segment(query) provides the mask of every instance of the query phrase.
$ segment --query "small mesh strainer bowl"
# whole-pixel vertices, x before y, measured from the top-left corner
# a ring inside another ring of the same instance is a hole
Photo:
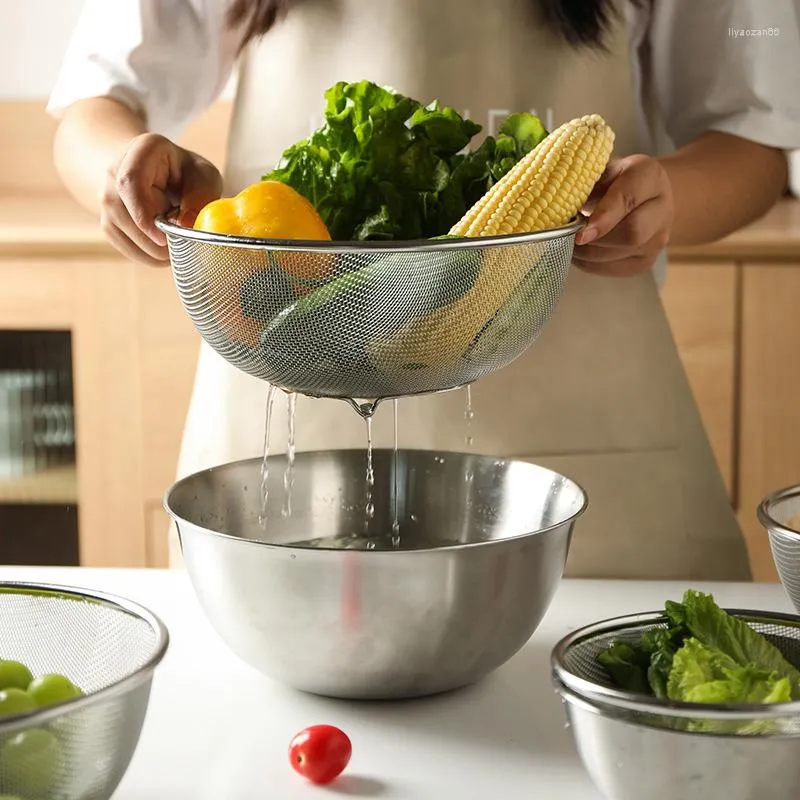
[[[156,224],[166,235],[173,276],[180,300],[198,332],[216,352],[237,368],[286,391],[321,397],[376,400],[450,390],[470,383],[511,363],[536,340],[559,300],[571,263],[575,237],[583,224],[582,219],[562,228],[532,234],[409,242],[311,242],[263,240],[196,231],[162,218]]]
[[[0,582],[0,658],[23,662],[35,677],[50,673],[64,674],[83,690],[83,697],[25,714],[0,718],[0,794],[31,800],[109,800],[124,775],[136,749],[146,713],[153,673],[168,648],[168,632],[159,618],[137,604],[108,594],[46,584]]]
[[[796,610],[800,613],[800,485],[793,485],[779,490],[765,497],[757,509],[758,520],[767,531],[773,559],[781,582]]]
[[[617,690],[596,656],[614,641],[638,641],[644,631],[667,623],[663,613],[653,612],[608,620],[582,628],[561,639],[552,652],[553,680],[566,709],[567,722],[583,765],[597,788],[607,800],[633,800],[669,798],[692,800],[785,800],[800,796],[800,702],[769,705],[738,705],[679,703]],[[727,610],[770,640],[792,664],[800,667],[800,619],[790,615],[742,610]]]

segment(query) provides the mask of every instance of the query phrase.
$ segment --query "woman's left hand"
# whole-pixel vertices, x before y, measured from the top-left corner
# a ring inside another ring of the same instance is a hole
[[[635,155],[620,159],[612,159],[590,198],[588,206],[591,213],[587,224],[578,235],[573,260],[576,266],[594,273],[611,276],[632,276],[650,269],[669,240],[674,216],[672,189],[669,177],[665,169],[656,159],[643,155]]]

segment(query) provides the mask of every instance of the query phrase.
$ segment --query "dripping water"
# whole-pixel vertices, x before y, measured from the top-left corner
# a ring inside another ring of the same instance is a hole
[[[465,418],[466,424],[466,433],[465,437],[466,441],[466,445],[468,449],[473,446],[472,424],[474,417],[474,413],[472,405],[471,391],[471,387],[469,384],[466,388]]]
[[[466,429],[466,433],[465,437],[467,450],[472,448],[474,441],[472,431],[472,427],[474,416],[474,412],[472,404],[471,389],[471,385],[467,385],[466,390],[465,415]],[[473,474],[469,466],[466,473],[465,480],[468,483],[473,480]]]
[[[374,483],[373,454],[372,431],[372,417],[368,415],[365,419],[367,438],[367,457],[366,480],[366,495],[364,532],[367,533],[370,522],[374,516],[375,510],[372,494]]]
[[[282,512],[284,518],[290,517],[292,513],[292,493],[294,478],[295,446],[295,427],[296,393],[289,393],[287,399],[288,412],[287,415],[288,420],[287,441],[287,460],[284,475],[284,505]]]
[[[398,548],[400,544],[400,530],[398,518],[398,495],[399,487],[398,464],[398,403],[397,399],[393,399],[393,474],[394,478],[393,497],[393,513],[392,536],[392,544],[393,548]]]
[[[270,434],[273,400],[274,402],[275,387],[269,384],[267,393],[263,451],[263,457],[260,474],[260,509],[259,522],[262,527],[266,524],[269,487],[268,489],[269,473]]]

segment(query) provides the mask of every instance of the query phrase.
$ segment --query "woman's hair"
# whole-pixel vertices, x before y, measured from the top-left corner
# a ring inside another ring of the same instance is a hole
[[[585,46],[603,49],[605,45],[605,36],[617,12],[614,0],[528,0],[540,8],[548,25],[569,44],[574,47]],[[302,0],[229,0],[228,24],[233,27],[243,26],[243,46],[251,40],[267,33],[281,16],[287,13],[291,7]]]

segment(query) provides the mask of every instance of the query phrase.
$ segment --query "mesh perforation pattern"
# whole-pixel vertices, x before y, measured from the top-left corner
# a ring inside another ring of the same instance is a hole
[[[141,607],[118,598],[59,587],[26,584],[0,583],[0,658],[21,661],[37,676],[55,672],[66,676],[84,692],[83,698],[20,716],[0,718],[0,794],[17,795],[29,800],[108,800],[121,779],[136,748],[148,703],[152,674],[168,647],[168,634],[158,619]]]
[[[513,362],[536,340],[559,301],[571,263],[575,236],[582,222],[552,231],[481,239],[449,239],[410,243],[281,243],[204,233],[159,220],[158,225],[166,233],[173,276],[181,303],[199,333],[212,348],[236,368],[287,391],[326,397],[377,399],[448,390],[468,384]]]

